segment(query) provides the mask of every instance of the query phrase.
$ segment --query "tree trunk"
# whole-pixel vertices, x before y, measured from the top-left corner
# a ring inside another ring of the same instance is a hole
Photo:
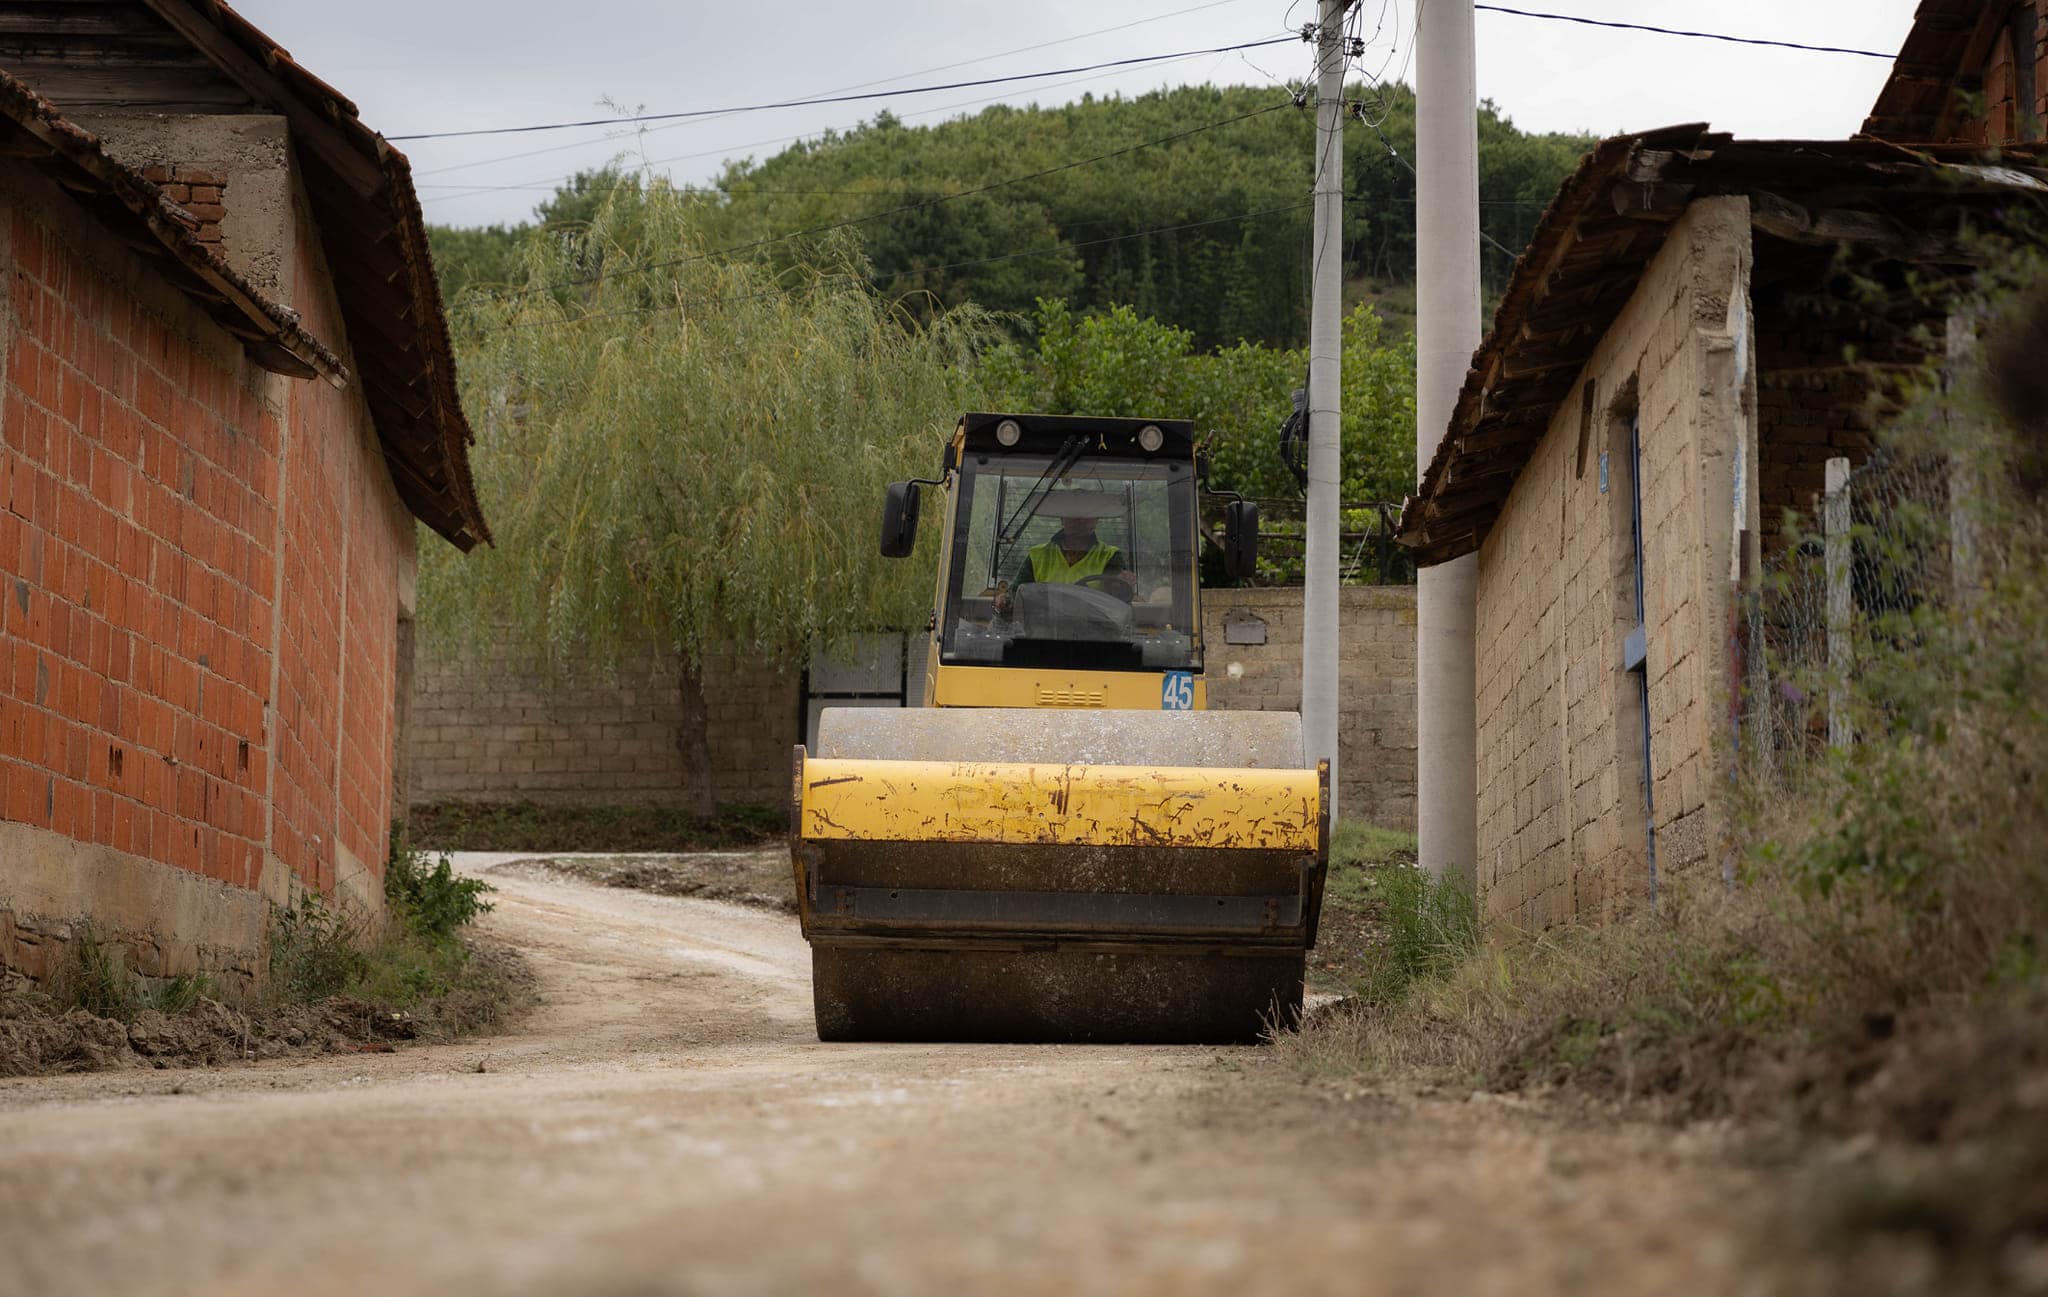
[[[684,655],[678,673],[681,705],[676,737],[684,778],[684,808],[699,818],[710,818],[716,810],[708,735],[709,722],[700,664]]]

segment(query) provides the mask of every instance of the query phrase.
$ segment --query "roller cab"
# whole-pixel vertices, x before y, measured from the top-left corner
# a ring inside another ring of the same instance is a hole
[[[827,709],[813,750],[795,750],[791,844],[803,930],[812,947],[817,1028],[822,1039],[1246,1042],[1299,1014],[1306,952],[1313,945],[1327,859],[1327,767],[1304,764],[1299,718],[1291,712],[1208,712],[1201,682],[1198,479],[1189,426],[1178,422],[970,414],[949,445],[942,479],[892,487],[884,508],[883,553],[910,552],[925,486],[944,492],[945,522],[923,709]],[[1226,570],[1246,567],[1256,516],[1233,504],[1221,544]]]

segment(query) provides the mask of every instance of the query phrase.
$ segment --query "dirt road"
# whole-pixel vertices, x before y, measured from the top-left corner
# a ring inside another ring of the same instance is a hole
[[[1574,1128],[1493,1099],[1273,1092],[1253,1051],[1186,1048],[824,1046],[810,1032],[806,949],[788,915],[505,872],[488,929],[525,950],[541,983],[542,1007],[513,1035],[385,1055],[0,1082],[0,1292],[756,1294],[794,1292],[1112,1294],[1733,1293],[1753,1290],[1728,1222],[1753,1185],[1684,1152],[1669,1132]]]

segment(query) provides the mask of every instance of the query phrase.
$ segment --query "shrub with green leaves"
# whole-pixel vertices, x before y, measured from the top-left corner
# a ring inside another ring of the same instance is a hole
[[[438,940],[452,939],[457,929],[493,907],[483,897],[492,887],[481,879],[458,877],[454,872],[450,855],[443,853],[430,864],[427,855],[401,843],[395,846],[387,866],[384,889],[393,922]]]

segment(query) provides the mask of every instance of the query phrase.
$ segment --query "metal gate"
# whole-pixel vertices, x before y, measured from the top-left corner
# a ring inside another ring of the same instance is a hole
[[[813,653],[802,680],[802,733],[805,746],[814,748],[819,714],[825,707],[901,707],[909,704],[910,635],[902,632],[880,632],[854,636],[831,651],[821,649]]]

